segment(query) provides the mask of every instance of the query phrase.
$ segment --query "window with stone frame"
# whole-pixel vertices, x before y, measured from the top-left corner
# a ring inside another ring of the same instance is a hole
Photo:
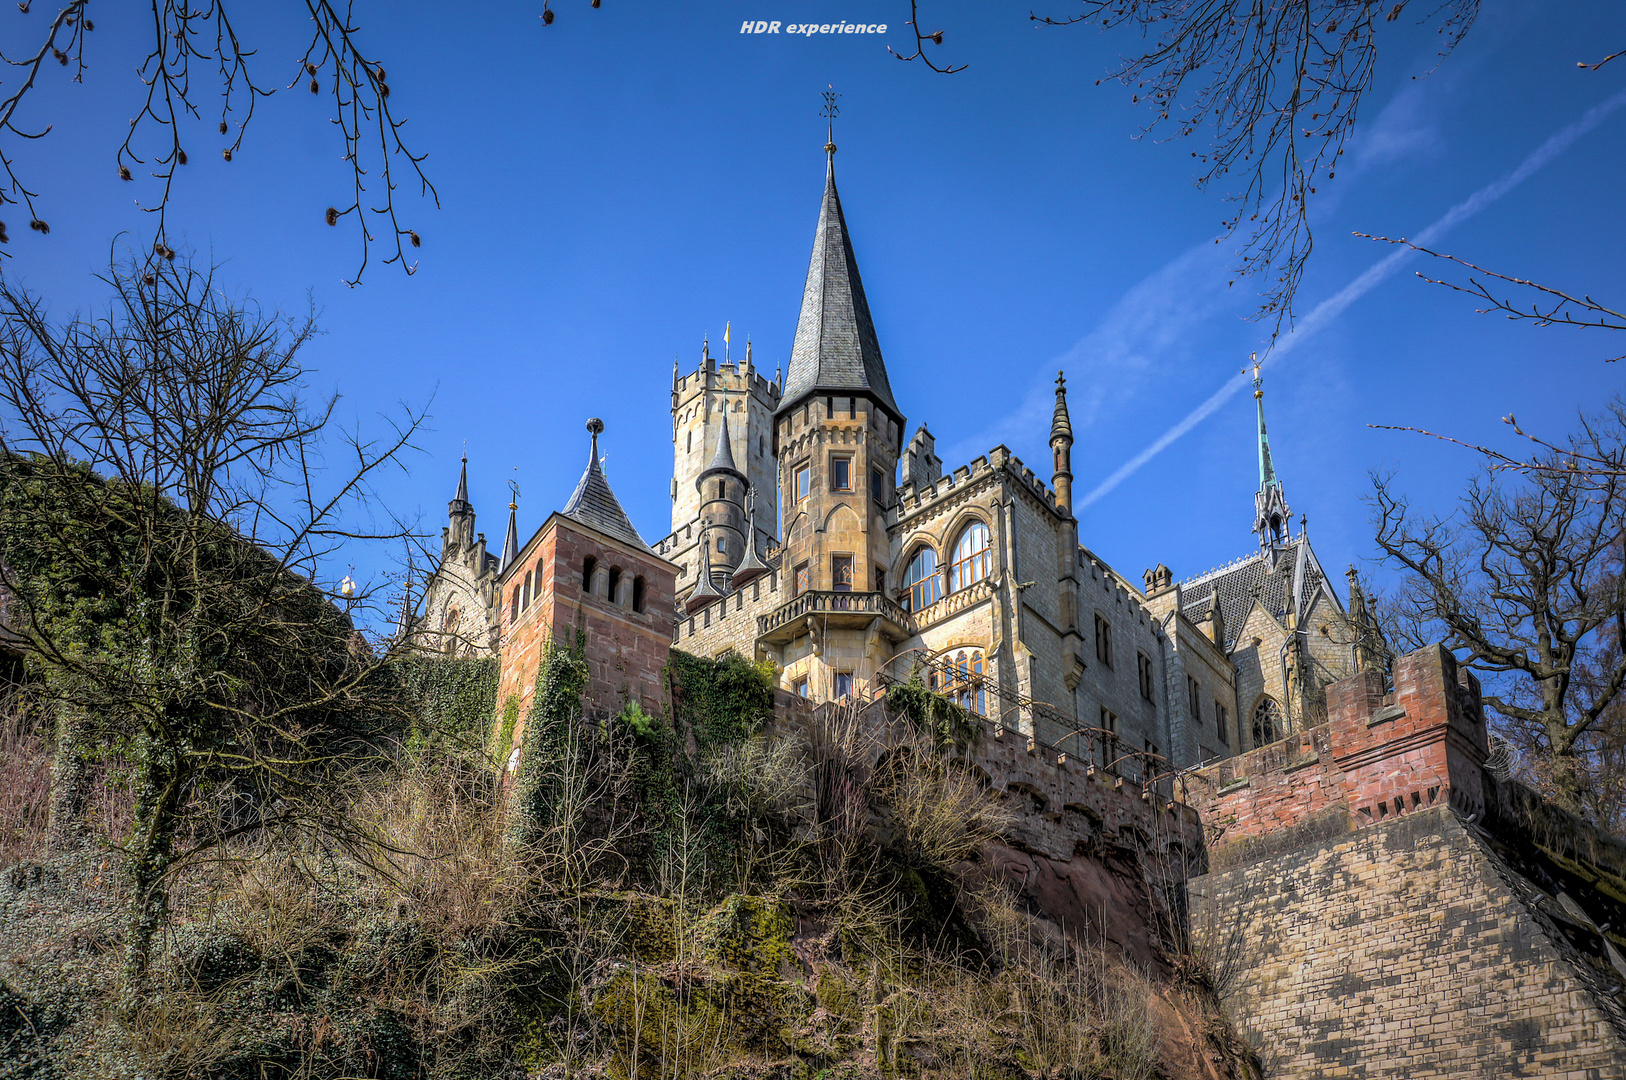
[[[1104,705],[1099,708],[1099,740],[1101,754],[1100,763],[1102,768],[1110,773],[1118,766],[1116,745],[1117,719],[1116,715]]]
[[[1284,738],[1286,733],[1280,706],[1269,695],[1260,699],[1255,709],[1253,719],[1253,738],[1255,747],[1264,746]]]
[[[842,455],[832,454],[830,458],[830,490],[843,492],[852,490],[852,457],[848,455]]]
[[[1224,705],[1215,699],[1214,706],[1219,741],[1223,745],[1229,746],[1228,727],[1228,711]]]
[[[854,587],[854,561],[852,555],[836,554],[831,556],[831,578],[833,591],[840,592],[852,592]]]
[[[1154,701],[1155,684],[1153,663],[1150,657],[1143,652],[1137,651],[1137,668],[1140,693],[1143,699],[1149,701]]]
[[[803,676],[794,680],[792,684],[792,691],[794,695],[803,698],[809,697],[809,681],[807,677]]]
[[[806,462],[795,467],[793,474],[793,495],[795,503],[800,503],[810,495],[810,467]]]
[[[873,501],[884,508],[888,501],[885,488],[885,473],[878,467],[872,467],[871,474],[871,493]]]
[[[619,603],[619,594],[622,577],[622,570],[618,567],[611,567],[608,572],[606,596],[610,603],[615,604]]]
[[[854,676],[852,671],[836,671],[834,675],[834,696],[838,699],[844,699],[852,696],[854,687]]]
[[[939,665],[931,669],[928,679],[928,688],[945,695],[962,707],[981,716],[986,716],[986,688],[984,680],[985,660],[981,649],[957,649],[943,655],[939,661]]]
[[[794,567],[792,586],[792,596],[799,595],[809,590],[809,564],[805,562]]]
[[[643,575],[634,577],[631,599],[631,607],[634,612],[641,613],[645,610],[646,580]]]
[[[992,563],[989,528],[985,523],[978,521],[967,526],[959,535],[952,549],[953,553],[949,571],[949,593],[958,592],[990,576]]]
[[[595,556],[589,555],[584,558],[582,574],[582,591],[589,594],[593,593],[593,581],[597,566],[597,560]]]
[[[900,600],[903,606],[911,612],[920,612],[941,598],[942,580],[935,551],[930,546],[922,546],[916,551],[906,567]]]
[[[1187,675],[1188,689],[1188,704],[1194,724],[1200,726],[1201,722],[1201,686],[1194,677]]]
[[[1095,653],[1097,661],[1109,668],[1113,667],[1112,658],[1111,626],[1107,619],[1099,613],[1094,615],[1095,639]]]
[[[874,584],[873,591],[883,593],[885,592],[886,584],[886,571],[883,566],[877,565],[873,569],[873,579]]]

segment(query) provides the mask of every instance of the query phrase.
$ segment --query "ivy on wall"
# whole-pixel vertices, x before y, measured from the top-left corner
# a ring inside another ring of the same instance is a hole
[[[946,696],[927,687],[917,674],[909,682],[890,684],[886,690],[886,703],[889,710],[906,718],[917,731],[932,738],[939,747],[953,746],[962,751],[979,742],[982,729],[980,718]]]
[[[441,733],[483,742],[487,735],[494,710],[499,676],[499,661],[494,657],[455,657],[419,653],[403,656],[396,666],[396,673],[403,691],[412,703],[419,731]],[[499,744],[493,749],[502,753],[506,744]]]
[[[674,727],[681,733],[691,733],[699,750],[703,751],[720,744],[755,736],[774,711],[773,662],[753,663],[731,651],[715,659],[701,658],[673,649],[665,669],[673,691]]]

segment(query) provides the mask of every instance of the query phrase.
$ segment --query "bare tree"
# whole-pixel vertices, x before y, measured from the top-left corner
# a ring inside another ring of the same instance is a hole
[[[1084,24],[1138,30],[1146,44],[1108,75],[1133,88],[1133,101],[1147,101],[1155,114],[1142,135],[1169,127],[1180,137],[1211,133],[1209,149],[1191,152],[1201,166],[1196,183],[1201,187],[1241,176],[1240,190],[1230,194],[1235,210],[1222,223],[1226,236],[1243,235],[1238,274],[1270,276],[1260,315],[1274,320],[1276,334],[1292,319],[1294,295],[1314,244],[1307,209],[1320,184],[1332,181],[1373,77],[1380,23],[1398,20],[1411,0],[1080,0],[1077,13],[1061,17],[1030,15],[1050,27]],[[1443,0],[1429,5],[1423,19],[1439,30],[1441,57],[1453,50],[1475,21],[1480,0]]]
[[[1488,471],[1469,485],[1458,513],[1446,518],[1415,514],[1387,477],[1375,477],[1372,497],[1377,542],[1385,560],[1405,573],[1404,582],[1383,607],[1391,643],[1441,637],[1463,662],[1486,674],[1487,701],[1515,742],[1535,756],[1535,774],[1567,810],[1602,816],[1597,753],[1617,738],[1606,726],[1619,712],[1626,660],[1619,643],[1626,638],[1626,580],[1621,573],[1622,543],[1626,530],[1626,472],[1593,473],[1566,466],[1564,456],[1620,461],[1626,454],[1626,406],[1617,401],[1605,417],[1585,422],[1567,451],[1525,472]]]
[[[190,162],[187,147],[207,139],[203,110],[219,110],[214,132],[222,158],[229,163],[241,148],[258,103],[280,91],[301,88],[328,96],[352,177],[352,190],[324,211],[329,226],[353,214],[362,251],[352,285],[361,279],[375,236],[368,214],[386,226],[387,263],[399,263],[410,275],[417,265],[406,260],[406,248],[420,246],[420,234],[399,221],[396,197],[403,169],[418,185],[420,194],[438,203],[438,195],[422,168],[426,155],[412,151],[401,136],[406,119],[394,112],[384,64],[364,47],[351,3],[306,0],[287,9],[309,19],[313,29],[302,54],[284,58],[286,85],[268,81],[255,62],[255,50],[239,36],[228,0],[156,0],[151,6],[149,51],[136,73],[143,87],[140,104],[113,161],[122,180],[134,181],[138,170],[148,169],[156,191],[141,206],[156,217],[154,244],[159,253],[170,251],[166,224],[177,170]],[[0,103],[0,207],[13,202],[27,210],[32,231],[49,233],[37,191],[18,170],[15,141],[43,138],[52,125],[30,126],[19,112],[50,63],[68,69],[79,82],[87,67],[87,46],[94,28],[87,0],[68,0],[35,39],[40,45],[30,53],[0,53],[0,61],[19,71],[20,78]],[[17,5],[26,16],[34,0]],[[210,94],[218,94],[218,105],[206,104]],[[0,243],[8,238],[0,222]]]
[[[322,833],[338,844],[353,839],[344,809],[351,783],[382,759],[399,724],[385,669],[398,646],[386,639],[378,653],[354,628],[357,613],[383,619],[380,587],[332,582],[327,572],[342,544],[408,539],[409,530],[392,520],[369,524],[373,477],[407,451],[422,416],[409,413],[382,440],[330,439],[335,399],[306,403],[298,354],[315,328],[226,299],[212,275],[181,260],[124,261],[105,275],[114,301],[103,317],[53,322],[37,297],[0,282],[0,572],[21,613],[14,636],[59,713],[53,835],[67,835],[89,757],[115,757],[127,767],[137,797],[134,830],[123,846],[131,895],[126,970],[138,990],[147,972],[153,938],[167,916],[169,881],[183,864],[235,838],[277,830]]]

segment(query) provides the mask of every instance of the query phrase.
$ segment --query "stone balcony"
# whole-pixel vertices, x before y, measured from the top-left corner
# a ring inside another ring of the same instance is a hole
[[[807,632],[809,621],[817,617],[821,626],[831,628],[865,628],[878,617],[882,620],[884,633],[896,640],[914,633],[914,619],[904,608],[882,592],[849,592],[812,590],[801,593],[767,614],[758,616],[758,637],[771,644],[782,645]]]

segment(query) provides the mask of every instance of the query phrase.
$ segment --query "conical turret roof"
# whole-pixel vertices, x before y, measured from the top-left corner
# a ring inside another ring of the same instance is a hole
[[[819,393],[866,394],[901,421],[892,394],[835,183],[832,152],[829,158],[824,194],[795,338],[779,412],[786,411],[807,397]]]
[[[629,520],[610,487],[600,465],[596,439],[603,428],[603,422],[594,417],[587,425],[591,436],[590,460],[571,497],[560,514],[581,524],[645,551],[650,550]]]
[[[503,573],[518,557],[519,548],[516,517],[518,504],[512,501],[509,505],[510,514],[508,520],[504,544],[498,567],[499,574]]]
[[[697,480],[697,485],[701,484],[707,476],[717,472],[729,472],[743,479],[745,475],[737,468],[731,447],[731,439],[726,408],[722,415],[722,422],[716,449],[710,463]]]

